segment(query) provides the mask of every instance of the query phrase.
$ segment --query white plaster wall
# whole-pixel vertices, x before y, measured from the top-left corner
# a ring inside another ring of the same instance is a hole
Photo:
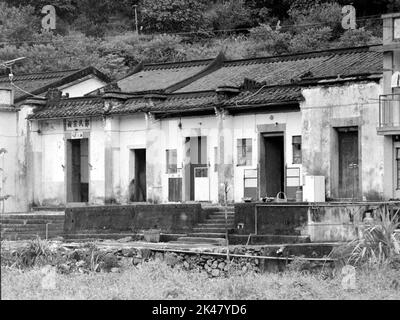
[[[68,93],[70,98],[83,96],[88,93],[96,90],[104,86],[106,83],[95,77],[88,79],[78,83],[74,84],[73,85],[60,88],[60,89],[63,93],[64,94]]]
[[[292,136],[296,136],[301,135],[301,116],[300,112],[288,112],[286,113],[263,113],[244,115],[239,115],[235,116],[233,121],[234,131],[234,138],[232,142],[233,146],[234,170],[234,198],[235,202],[242,202],[244,194],[244,169],[258,169],[259,153],[259,135],[257,131],[257,125],[286,124],[285,141],[285,163],[287,167],[291,167],[302,168],[301,164],[292,164]],[[252,166],[237,166],[237,139],[241,139],[243,138],[248,138],[252,139]],[[303,184],[301,180],[299,184]],[[302,175],[300,171],[300,178]]]
[[[120,172],[120,179],[121,199],[123,203],[129,202],[129,188],[130,178],[134,178],[134,172],[130,171],[131,151],[133,149],[142,149],[146,148],[146,126],[144,114],[138,114],[136,115],[120,117],[120,160],[119,164]],[[147,161],[152,161],[148,157]],[[130,177],[131,173],[133,177]]]
[[[64,128],[62,119],[55,121],[44,121],[40,123],[42,150],[42,193],[41,205],[60,205],[65,203],[65,186],[64,182],[65,178],[66,163],[65,158],[65,151]]]
[[[0,155],[0,178],[0,189],[2,184],[2,180],[4,179],[3,185],[3,189],[0,194],[1,195],[11,195],[4,203],[4,212],[14,212],[18,211],[18,192],[16,187],[17,183],[17,166],[18,162],[17,155],[17,114],[16,112],[0,111],[0,149],[5,148],[8,153]],[[0,214],[3,209],[1,201],[0,204]]]
[[[303,154],[305,159],[304,168],[304,173],[311,175],[325,175],[326,179],[326,187],[327,195],[331,197],[330,183],[331,157],[336,156],[331,153],[331,125],[334,120],[357,118],[361,119],[361,134],[360,138],[361,148],[360,156],[362,168],[362,194],[367,198],[383,194],[383,137],[377,135],[377,129],[379,118],[379,106],[378,99],[382,91],[381,83],[370,82],[368,83],[354,83],[337,86],[323,86],[302,90],[305,101],[301,103],[302,115]]]
[[[104,155],[105,143],[104,122],[100,119],[92,119],[91,129],[90,133],[89,144],[89,177],[90,181],[89,188],[89,202],[93,204],[103,204],[105,195],[105,159]]]

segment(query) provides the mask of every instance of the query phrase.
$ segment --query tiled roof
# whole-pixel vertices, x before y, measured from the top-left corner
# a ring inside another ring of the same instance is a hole
[[[281,56],[250,59],[231,61],[225,61],[222,67],[214,72],[203,77],[178,90],[177,92],[188,92],[208,90],[214,90],[220,86],[240,86],[246,77],[259,82],[264,82],[269,86],[287,84],[300,81],[302,76],[311,79],[315,79],[342,76],[353,76],[363,74],[381,74],[383,69],[383,56],[381,52],[370,51],[370,47],[362,47],[360,48],[355,48],[325,51]]]
[[[230,99],[224,102],[224,106],[232,109],[239,108],[243,108],[243,106],[254,105],[279,104],[285,102],[298,102],[303,100],[302,92],[301,87],[293,86],[278,86],[276,87],[268,87],[257,90],[247,91],[241,93],[237,96]]]
[[[87,67],[89,68],[79,69],[41,73],[23,74],[14,74],[13,82],[17,86],[27,92],[37,95],[45,94],[50,87],[60,86],[69,82],[73,82],[90,74],[94,74],[102,80],[106,82],[110,81],[106,76],[93,67]],[[30,96],[22,91],[15,89],[14,94],[15,102],[19,102]],[[8,76],[0,76],[0,87],[14,88],[16,87],[11,86]]]
[[[77,72],[79,70],[68,70],[66,71],[51,72],[43,73],[21,74],[22,75],[15,74],[13,81],[17,86],[28,92],[32,92],[64,78]],[[2,76],[0,79],[0,87],[12,88],[8,76]],[[14,96],[16,101],[17,101],[22,97],[26,96],[26,94],[19,90],[15,90]]]
[[[51,106],[45,106],[29,116],[29,119],[46,119],[61,118],[72,117],[95,116],[101,116],[104,112],[104,100],[100,97],[83,97],[79,98],[61,99],[59,103]]]
[[[195,112],[213,111],[215,107],[222,107],[233,111],[246,108],[250,105],[254,107],[260,107],[273,104],[277,106],[287,102],[295,103],[302,100],[301,87],[280,87],[278,86],[243,92],[235,97],[229,98],[225,98],[214,91],[202,92],[191,94],[170,94],[165,96],[165,99],[152,100],[141,97],[132,97],[114,105],[110,111],[104,111],[104,99],[101,97],[88,97],[67,99],[63,99],[56,105],[40,109],[28,118],[32,119],[45,119],[88,116],[96,116],[110,114],[130,114],[138,112],[166,113]]]
[[[123,92],[116,93],[112,92],[104,94],[104,98],[113,98],[119,101],[110,111],[104,112],[102,101],[99,97],[63,100],[58,106],[44,109],[35,113],[31,118],[51,118],[75,116],[85,116],[105,114],[127,114],[137,112],[171,113],[196,112],[210,111],[215,107],[221,106],[233,112],[237,110],[259,108],[273,108],[285,105],[291,107],[303,99],[301,92],[303,85],[318,84],[320,80],[329,79],[334,81],[345,78],[353,78],[359,80],[368,78],[364,76],[376,75],[381,78],[383,70],[383,58],[382,53],[369,47],[361,47],[281,56],[230,61],[225,61],[219,55],[219,60],[208,60],[140,66],[140,70],[123,79],[119,84]],[[171,93],[171,88],[180,88],[176,91]],[[221,92],[215,92],[219,87]],[[235,90],[240,93],[235,96]],[[164,88],[170,88],[163,92]]]
[[[213,109],[218,102],[218,95],[214,92],[205,92],[192,95],[169,95],[165,101],[146,101],[143,99],[130,99],[120,106],[112,109],[111,114],[117,114],[132,113],[140,111],[149,112],[168,112],[191,111],[198,110]]]
[[[147,91],[154,90],[163,90],[179,82],[195,75],[203,71],[213,60],[209,58],[208,60],[194,61],[159,64],[153,64],[145,65],[142,70],[127,76],[117,82],[122,91],[127,92]]]

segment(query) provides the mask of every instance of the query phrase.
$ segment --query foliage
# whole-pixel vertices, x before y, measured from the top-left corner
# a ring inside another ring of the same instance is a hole
[[[244,0],[229,0],[231,1],[217,2],[204,14],[205,23],[207,30],[231,30],[242,27],[247,27],[251,25],[250,11],[245,5]]]
[[[141,4],[141,10],[142,24],[145,31],[160,32],[181,32],[194,31],[201,27],[203,22],[203,13],[207,7],[207,1],[203,0],[143,0]]]
[[[45,0],[35,1],[7,0],[8,6],[3,2],[0,3],[0,42],[5,41],[7,45],[0,45],[0,61],[23,56],[28,58],[14,67],[14,73],[29,72],[43,72],[63,69],[80,68],[92,65],[115,79],[123,76],[141,61],[146,63],[211,58],[215,58],[222,50],[229,59],[236,59],[325,49],[333,47],[356,46],[380,42],[382,26],[374,20],[366,21],[356,30],[345,31],[341,29],[341,6],[347,1],[277,0],[250,0],[214,2],[189,0],[144,0],[102,1],[82,0],[78,6],[76,0],[56,0],[52,2],[57,8],[57,30],[53,32],[40,32],[41,7],[45,4]],[[139,24],[143,29],[139,37],[134,31],[134,4],[138,4]],[[220,29],[236,29],[236,32],[212,32]],[[148,34],[152,32],[161,33],[183,33],[179,36],[170,34]],[[355,2],[355,6],[362,7],[361,0]],[[396,1],[385,1],[394,5]],[[248,31],[240,29],[253,27]],[[22,4],[30,6],[18,8]],[[290,27],[294,23],[298,27]]]
[[[376,212],[375,220],[373,225],[366,227],[361,238],[353,241],[345,245],[337,251],[334,255],[338,256],[338,252],[340,252],[340,258],[348,264],[361,267],[379,267],[390,264],[393,259],[398,259],[400,255],[400,240],[395,235],[395,231],[400,228],[399,211],[394,212],[394,213],[385,206],[381,206]]]
[[[164,263],[156,261],[151,261],[125,270],[119,273],[57,274],[55,290],[44,290],[40,284],[43,278],[42,269],[31,269],[22,272],[14,269],[2,268],[1,277],[2,288],[1,293],[1,299],[73,299],[84,300],[103,299],[107,300],[116,299],[152,299],[156,300],[173,299],[199,299],[204,300],[247,299],[260,299],[264,300],[285,299],[399,299],[400,295],[398,280],[400,276],[399,271],[388,269],[361,271],[357,273],[357,286],[355,290],[347,291],[343,289],[340,274],[328,279],[322,279],[317,275],[294,272],[255,274],[249,273],[244,275],[235,274],[227,278],[210,278],[203,273],[189,272],[176,268],[171,268]]]
[[[38,18],[33,15],[34,10],[33,7],[28,6],[24,7],[11,7],[7,6],[4,2],[0,2],[0,42],[5,41],[11,41],[15,42],[27,40],[31,40],[32,36],[39,30]]]

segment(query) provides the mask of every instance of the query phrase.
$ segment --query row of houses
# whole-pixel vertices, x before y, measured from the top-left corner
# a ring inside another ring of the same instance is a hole
[[[198,201],[221,202],[225,200],[239,202],[247,198],[255,200],[284,192],[289,199],[295,199],[297,190],[305,184],[308,176],[324,176],[323,192],[327,201],[341,200],[373,201],[400,198],[400,106],[395,79],[400,59],[395,27],[399,15],[384,15],[384,45],[336,49],[279,56],[237,60],[229,60],[222,53],[214,59],[141,65],[122,79],[112,82],[94,68],[76,71],[72,81],[65,80],[69,75],[60,75],[62,82],[52,81],[33,92],[35,97],[24,96],[16,107],[1,107],[0,145],[5,144],[10,151],[7,155],[9,177],[2,189],[12,196],[5,201],[5,211],[23,211],[32,206],[63,206],[69,203],[103,204],[108,203],[150,202],[157,203]],[[26,80],[38,75],[20,76]],[[40,76],[51,78],[51,72]]]

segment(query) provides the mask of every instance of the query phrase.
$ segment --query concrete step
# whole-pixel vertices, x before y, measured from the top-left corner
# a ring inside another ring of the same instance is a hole
[[[207,219],[225,219],[225,215],[223,214],[213,214],[209,216],[208,215]],[[227,219],[231,219],[233,220],[235,218],[234,215],[227,215]]]
[[[64,222],[64,218],[60,219],[19,219],[12,218],[8,219],[9,218],[5,219],[0,219],[0,224],[45,224],[51,222],[58,223],[62,223]]]
[[[39,226],[26,224],[27,225],[4,225],[0,227],[0,230],[6,232],[19,232],[32,231],[30,232],[37,231],[46,231],[46,226],[45,224],[37,225]],[[49,224],[47,228],[47,230],[55,230],[59,231],[60,230],[64,230],[64,225],[62,224],[56,224],[58,225],[53,224]]]
[[[45,215],[41,214],[8,214],[6,215],[1,215],[0,220],[0,221],[7,220],[17,220],[21,221],[25,220],[34,221],[64,221],[66,215],[62,214],[56,214],[58,215],[52,214]]]
[[[223,232],[195,232],[188,234],[188,237],[196,237],[213,238],[225,238],[225,231]]]
[[[205,219],[203,223],[225,223],[226,220],[229,223],[234,223],[234,219],[230,218],[229,218],[225,220],[225,218],[221,219],[222,218],[212,219],[209,218]]]
[[[219,238],[201,237],[182,237],[177,240],[172,243],[180,243],[185,244],[189,243],[194,244],[203,244],[220,245],[224,245],[226,244],[226,240],[223,238]]]
[[[200,223],[195,227],[203,228],[201,227],[210,228],[225,228],[225,223],[217,223],[211,222],[208,222],[204,223]],[[234,224],[228,222],[227,224],[227,228],[234,228]]]
[[[46,238],[46,234],[45,232],[37,233],[16,233],[8,232],[6,233],[1,233],[1,239],[6,240],[30,240],[35,239],[38,237],[42,238],[40,239],[44,239]],[[50,232],[47,234],[48,238],[48,239],[53,238],[59,237],[63,237],[63,234],[60,232]]]
[[[225,227],[221,227],[217,228],[213,227],[196,227],[192,230],[196,233],[224,233],[226,232]],[[231,229],[233,228],[228,228],[228,230]]]

